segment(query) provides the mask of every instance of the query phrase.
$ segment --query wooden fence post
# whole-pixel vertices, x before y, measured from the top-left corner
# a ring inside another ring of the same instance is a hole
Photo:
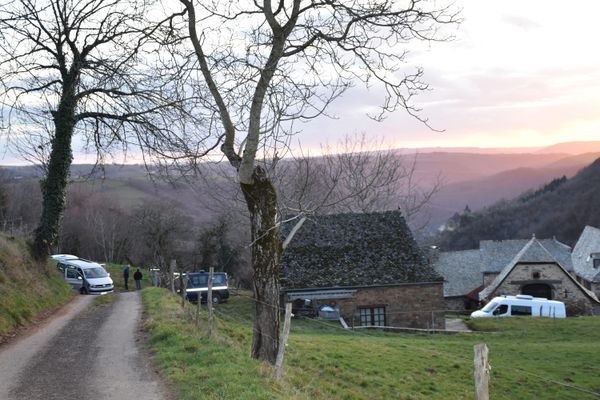
[[[185,304],[187,285],[187,279],[183,280],[183,271],[180,271],[179,277],[179,281],[181,293],[181,302],[182,308],[185,308]]]
[[[488,385],[489,377],[489,369],[488,348],[486,344],[478,344],[474,346],[474,367],[475,389],[475,400],[489,400],[489,389]]]
[[[170,264],[169,271],[169,276],[170,288],[172,293],[175,293],[174,274],[175,269],[176,265],[176,260],[172,259]]]
[[[280,338],[280,341],[276,361],[274,368],[274,375],[277,379],[281,378],[283,373],[282,368],[285,350],[287,343],[288,338],[291,324],[292,306],[291,301],[286,303],[285,314],[283,332]]]
[[[213,325],[213,315],[212,292],[214,268],[214,267],[210,266],[209,270],[208,283],[207,301],[208,319],[208,325],[207,336],[209,339],[212,335]]]

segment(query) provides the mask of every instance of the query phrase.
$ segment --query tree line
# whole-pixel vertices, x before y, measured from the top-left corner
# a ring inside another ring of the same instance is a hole
[[[69,169],[73,159],[72,138],[79,137],[101,162],[114,151],[137,148],[147,162],[175,166],[181,171],[194,171],[202,159],[218,152],[228,161],[248,212],[253,285],[256,304],[252,356],[274,363],[279,333],[279,286],[278,269],[283,244],[277,230],[281,222],[274,168],[288,150],[291,136],[298,132],[298,124],[327,114],[329,106],[357,82],[380,87],[383,94],[379,110],[370,116],[378,120],[399,109],[429,125],[412,99],[427,88],[421,67],[406,67],[409,41],[444,41],[452,36],[441,29],[459,22],[455,9],[422,0],[394,1],[269,0],[248,2],[181,0],[177,3],[146,0],[15,0],[0,5],[0,80],[3,130],[18,144],[26,156],[39,159],[46,171],[41,187],[42,205],[40,220],[34,232],[33,245],[35,256],[42,260],[58,242],[66,200]]]

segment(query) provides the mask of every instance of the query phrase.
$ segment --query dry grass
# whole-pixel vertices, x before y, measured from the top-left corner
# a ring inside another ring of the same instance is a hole
[[[28,246],[23,240],[0,233],[0,336],[6,335],[16,328],[27,325],[29,321],[41,314],[66,302],[76,294],[64,281],[54,268],[48,264],[40,264],[34,261],[29,252]]]

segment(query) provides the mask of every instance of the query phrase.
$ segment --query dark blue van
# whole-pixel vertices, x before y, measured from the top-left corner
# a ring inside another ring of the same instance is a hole
[[[207,301],[208,281],[209,272],[194,272],[187,274],[187,280],[186,297],[189,301],[194,303],[198,301],[198,294],[200,294],[202,303]],[[227,274],[222,272],[213,272],[212,299],[213,304],[217,304],[229,298]]]

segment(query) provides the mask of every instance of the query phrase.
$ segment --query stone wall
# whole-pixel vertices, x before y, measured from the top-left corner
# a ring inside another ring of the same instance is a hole
[[[328,300],[322,300],[316,301],[317,307],[325,304],[338,306],[341,315],[349,326],[360,326],[359,309],[363,307],[385,307],[386,326],[431,329],[445,329],[445,308],[443,294],[443,282],[430,284],[408,284],[396,286],[374,287],[358,289],[354,297],[350,299]]]
[[[600,300],[600,283],[592,283],[591,285],[591,289],[596,295]]]
[[[549,285],[552,290],[552,299],[560,301],[565,303],[568,316],[581,315],[593,315],[599,304],[587,296],[583,289],[572,280],[565,271],[555,264],[550,263],[548,264],[518,264],[489,297],[490,299],[496,296],[505,295],[514,295],[521,294],[521,290],[524,285],[537,283]]]

